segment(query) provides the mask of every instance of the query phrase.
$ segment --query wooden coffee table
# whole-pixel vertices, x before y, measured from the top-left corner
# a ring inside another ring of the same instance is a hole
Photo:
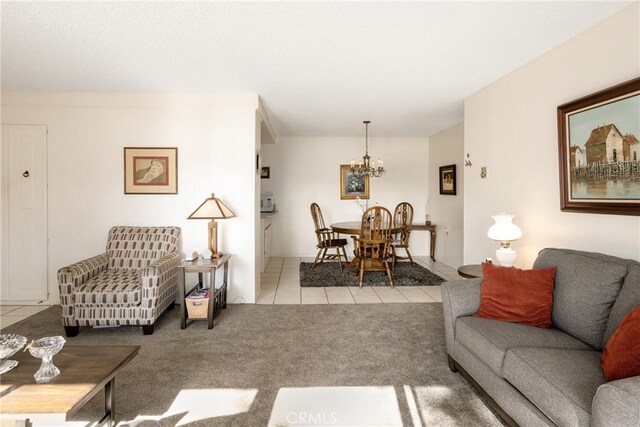
[[[115,377],[138,353],[140,346],[77,346],[65,345],[61,351],[53,357],[53,362],[62,372],[47,383],[36,384],[33,375],[40,368],[41,360],[33,357],[29,352],[18,351],[11,359],[19,361],[19,365],[11,371],[0,376],[0,408],[2,408],[0,419],[16,419],[27,420],[27,425],[31,425],[29,419],[37,419],[38,414],[63,414],[66,419],[74,414],[94,396],[104,388],[105,392],[105,412],[98,425],[106,424],[115,427]]]

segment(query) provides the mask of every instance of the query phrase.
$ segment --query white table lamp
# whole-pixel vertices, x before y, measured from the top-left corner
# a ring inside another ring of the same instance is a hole
[[[492,216],[495,222],[488,231],[488,237],[493,240],[501,242],[501,247],[496,250],[496,257],[501,266],[509,267],[513,266],[515,260],[517,255],[516,251],[510,247],[510,242],[518,239],[522,236],[522,232],[519,227],[512,223],[514,216],[505,213],[502,213]]]

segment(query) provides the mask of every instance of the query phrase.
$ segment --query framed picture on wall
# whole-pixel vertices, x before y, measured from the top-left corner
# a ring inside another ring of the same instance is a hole
[[[261,170],[261,179],[270,179],[270,167],[262,167]]]
[[[626,215],[640,215],[640,77],[562,105],[557,108],[559,154],[560,198],[562,211]]]
[[[125,194],[177,194],[178,190],[178,168],[177,157],[178,155],[176,147],[124,147],[124,190]]]
[[[352,173],[350,165],[340,165],[340,197],[344,200],[349,200],[358,198],[363,199],[369,199],[369,175],[359,176]]]
[[[444,166],[439,167],[439,193],[443,195],[456,195],[456,164]]]

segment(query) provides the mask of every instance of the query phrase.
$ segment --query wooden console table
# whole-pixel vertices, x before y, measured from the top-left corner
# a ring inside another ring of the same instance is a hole
[[[429,231],[430,237],[430,257],[434,262],[436,261],[435,257],[436,237],[436,226],[433,224],[412,224],[411,230],[424,230]]]
[[[46,383],[36,383],[33,376],[40,366],[42,360],[32,356],[29,352],[20,351],[11,358],[19,361],[19,365],[11,371],[1,375],[2,384],[0,388],[0,419],[7,420],[25,421],[25,425],[29,425],[40,418],[49,418],[54,414],[59,414],[66,419],[74,414],[104,388],[105,410],[103,417],[98,421],[98,425],[115,426],[115,377],[138,353],[140,346],[135,345],[125,346],[79,346],[65,345],[59,353],[53,357],[53,363],[59,368],[61,373]]]
[[[181,302],[181,329],[185,329],[187,325],[187,321],[204,320],[208,320],[208,329],[212,329],[214,325],[214,318],[218,315],[221,310],[226,308],[227,298],[228,262],[231,256],[228,254],[223,254],[220,258],[214,259],[199,259],[192,261],[183,261],[178,266],[179,270],[178,279],[178,297]],[[210,292],[207,318],[201,319],[194,319],[188,318],[185,299],[189,292],[196,287],[203,288],[203,273],[210,273]],[[198,273],[199,277],[199,282],[192,288],[186,291],[185,286],[185,277],[187,273]],[[222,286],[216,289],[215,285],[216,270],[223,266],[223,282]]]

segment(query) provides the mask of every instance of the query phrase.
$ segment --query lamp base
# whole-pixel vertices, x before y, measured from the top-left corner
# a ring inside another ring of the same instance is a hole
[[[507,248],[502,247],[497,249],[495,254],[498,261],[501,266],[508,267],[512,267],[516,259],[517,255],[516,251],[509,247]]]

